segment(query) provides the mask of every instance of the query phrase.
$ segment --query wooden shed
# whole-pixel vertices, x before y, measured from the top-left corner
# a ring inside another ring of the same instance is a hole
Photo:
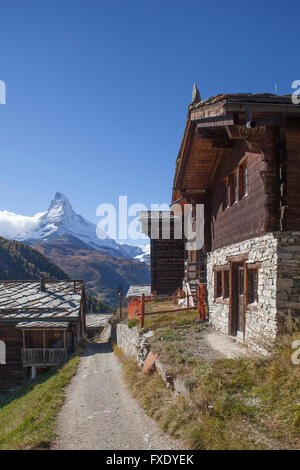
[[[86,327],[85,313],[86,309],[86,299],[83,281],[56,281],[43,279],[39,281],[0,281],[0,339],[5,345],[5,360],[0,366],[0,390],[15,386],[28,378],[30,374],[34,377],[39,369],[60,365],[74,349],[85,335]]]

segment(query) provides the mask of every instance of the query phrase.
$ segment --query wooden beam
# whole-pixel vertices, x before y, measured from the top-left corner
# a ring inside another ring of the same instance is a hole
[[[198,129],[212,127],[216,127],[231,126],[235,124],[233,115],[231,114],[227,114],[229,115],[223,116],[215,117],[203,119],[200,120],[197,125],[197,131],[198,133]]]

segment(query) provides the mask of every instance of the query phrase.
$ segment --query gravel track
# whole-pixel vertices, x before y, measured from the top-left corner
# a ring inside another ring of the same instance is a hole
[[[146,449],[161,450],[175,450],[181,448],[178,443],[164,434],[152,419],[148,417],[131,396],[125,386],[121,373],[121,366],[108,343],[89,343],[84,355],[81,359],[78,370],[67,390],[67,396],[58,418],[57,437],[53,444],[52,449],[125,450],[142,450]]]

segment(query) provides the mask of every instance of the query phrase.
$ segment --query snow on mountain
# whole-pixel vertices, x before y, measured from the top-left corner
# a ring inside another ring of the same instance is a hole
[[[138,246],[142,249],[142,253],[135,256],[134,259],[136,259],[138,261],[143,262],[149,265],[150,265],[150,244],[146,244],[144,245],[140,245]]]
[[[0,212],[0,235],[8,239],[12,239],[16,240],[21,241],[27,238],[31,233],[35,231],[39,224],[39,220],[46,212],[38,213],[32,217],[20,215],[4,210]]]
[[[60,237],[67,234],[74,236],[93,248],[111,250],[118,256],[145,261],[137,257],[143,256],[143,251],[142,246],[120,244],[110,238],[100,229],[94,224],[81,216],[74,211],[70,202],[66,196],[60,192],[57,192],[47,211],[38,213],[32,217],[25,216],[6,211],[0,211],[0,235],[6,238],[26,242],[30,244],[36,243],[39,240],[49,240]]]

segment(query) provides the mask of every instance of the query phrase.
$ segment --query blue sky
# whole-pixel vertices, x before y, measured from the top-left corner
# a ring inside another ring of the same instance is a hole
[[[290,93],[292,80],[300,79],[299,62],[299,2],[261,1],[242,2],[238,1],[216,2],[153,0],[149,2],[142,1],[62,0],[25,1],[1,0],[0,57],[0,79],[7,83],[7,105],[0,105],[0,141],[1,163],[0,208],[28,215],[45,210],[57,190],[65,192],[77,211],[96,223],[95,207],[102,202],[116,204],[119,195],[128,195],[129,203],[139,202],[147,205],[170,201],[174,166],[185,124],[187,107],[191,99],[193,81],[197,82],[202,98],[224,92],[272,92],[277,81],[279,94]]]

